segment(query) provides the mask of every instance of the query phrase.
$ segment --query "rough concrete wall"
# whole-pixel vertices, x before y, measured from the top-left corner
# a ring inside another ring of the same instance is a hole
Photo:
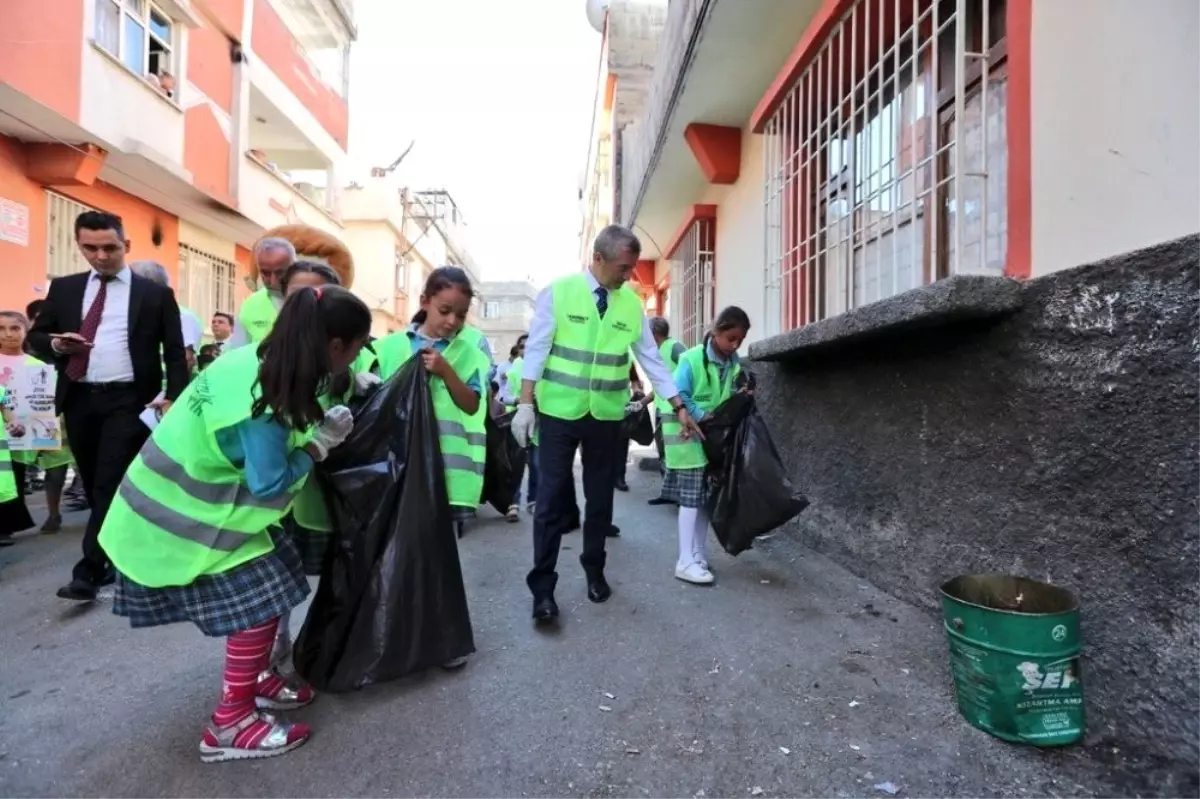
[[[1051,581],[1076,590],[1082,601],[1089,736],[1084,749],[1056,755],[1067,761],[1084,753],[1112,762],[1116,791],[1196,796],[1200,718],[1197,627],[1199,619],[1198,457],[1198,257],[1200,240],[1194,237],[1027,283],[1022,311],[998,322],[948,327],[776,364],[757,363],[760,404],[796,482],[814,503],[787,532],[896,595],[936,612],[938,585],[961,572],[1003,571]]]

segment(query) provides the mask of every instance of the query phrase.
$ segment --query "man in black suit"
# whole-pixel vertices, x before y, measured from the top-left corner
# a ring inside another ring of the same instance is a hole
[[[120,217],[92,210],[79,215],[75,223],[76,242],[92,270],[53,280],[28,340],[35,355],[57,366],[56,410],[65,417],[67,436],[92,509],[83,540],[83,557],[74,568],[71,582],[57,591],[60,598],[82,601],[95,600],[97,587],[113,580],[112,567],[97,538],[112,499],[126,471],[150,432],[138,416],[149,406],[165,412],[187,385],[188,371],[178,305],[171,289],[133,274],[124,261],[129,248]],[[166,390],[163,394],[163,364],[166,368]]]

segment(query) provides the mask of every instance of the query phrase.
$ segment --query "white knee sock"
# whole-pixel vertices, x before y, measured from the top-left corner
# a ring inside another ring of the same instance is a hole
[[[694,535],[692,544],[694,561],[703,564],[707,567],[708,562],[707,553],[707,541],[709,524],[706,512],[702,509],[695,509],[696,515],[694,529]]]
[[[679,547],[678,566],[685,567],[694,562],[694,541],[698,510],[694,508],[678,507],[678,543]]]

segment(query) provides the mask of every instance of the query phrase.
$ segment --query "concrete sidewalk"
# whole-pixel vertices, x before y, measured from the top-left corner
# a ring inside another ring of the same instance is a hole
[[[578,563],[579,535],[567,536],[560,564],[561,631],[553,635],[533,630],[524,576],[531,558],[530,521],[508,525],[488,509],[460,542],[479,651],[461,673],[435,672],[350,695],[324,696],[298,716],[317,728],[310,744],[282,758],[246,764],[202,765],[196,751],[200,730],[219,693],[223,645],[184,625],[134,632],[102,602],[80,608],[54,598],[78,553],[80,516],[60,535],[23,537],[0,557],[0,796],[886,796],[877,785],[891,782],[905,796],[1082,796],[1112,790],[1080,755],[1012,747],[966,726],[955,710],[939,622],[889,597],[832,563],[777,539],[737,558],[714,554],[715,588],[698,588],[674,581],[675,521],[673,509],[647,507],[658,486],[658,476],[629,468],[632,493],[617,495],[617,521],[625,535],[609,544],[609,578],[616,594],[606,605],[589,604]]]

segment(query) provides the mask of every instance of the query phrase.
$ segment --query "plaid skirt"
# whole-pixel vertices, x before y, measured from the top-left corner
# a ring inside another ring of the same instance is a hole
[[[679,507],[694,508],[702,508],[707,494],[707,487],[705,479],[705,467],[686,469],[667,469],[662,488],[661,496],[676,503]]]
[[[223,637],[255,627],[286,614],[302,603],[310,592],[301,557],[293,538],[274,527],[270,534],[275,547],[273,551],[219,574],[201,576],[187,586],[153,588],[141,585],[118,573],[115,590],[113,612],[128,619],[132,627],[137,628],[191,621],[207,636]]]
[[[333,537],[332,531],[315,530],[301,526],[295,521],[294,516],[290,515],[283,522],[284,533],[291,538],[300,556],[304,574],[312,576],[320,576],[324,560]]]

